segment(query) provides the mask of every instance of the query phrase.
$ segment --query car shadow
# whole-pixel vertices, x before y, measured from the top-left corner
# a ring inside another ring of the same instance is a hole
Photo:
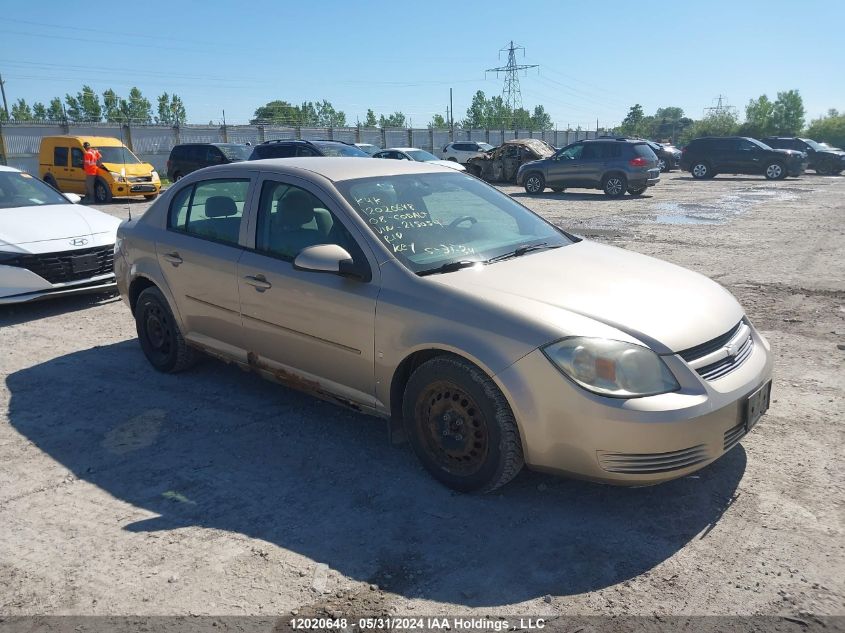
[[[556,193],[554,192],[547,192],[537,195],[524,192],[519,192],[510,194],[512,198],[538,199],[556,199],[564,201],[594,201],[617,202],[623,202],[634,201],[640,199],[651,199],[653,196],[649,194],[644,194],[637,196],[633,196],[629,194],[616,198],[612,198],[604,194],[602,191],[573,193],[568,191]]]
[[[263,540],[325,564],[351,578],[375,583],[396,595],[471,606],[503,605],[550,595],[571,595],[604,588],[642,574],[673,555],[691,540],[705,536],[731,504],[746,466],[745,452],[739,447],[697,474],[655,487],[619,488],[526,472],[495,494],[484,496],[459,495],[439,485],[420,467],[407,445],[390,446],[382,422],[264,381],[221,362],[209,360],[178,376],[158,374],[148,366],[135,339],[66,355],[8,375],[9,421],[19,433],[82,479],[120,500],[158,516],[102,529],[153,532],[192,526],[230,531]]]
[[[782,182],[786,180],[798,178],[800,177],[789,176],[780,181],[774,180],[769,180],[763,176],[753,176],[747,177],[724,174],[717,174],[716,176],[710,179],[697,179],[691,176],[677,176],[678,180],[705,182],[716,180],[723,180],[741,182],[764,182],[773,183]]]
[[[0,305],[0,327],[19,324],[65,313],[71,313],[87,309],[96,306],[121,300],[116,290],[112,292],[85,294],[62,297],[54,297],[25,303]]]

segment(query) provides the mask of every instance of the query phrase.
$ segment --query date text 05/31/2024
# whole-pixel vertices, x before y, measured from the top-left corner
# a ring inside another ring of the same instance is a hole
[[[382,630],[386,629],[416,631],[440,630],[475,631],[507,631],[513,626],[510,620],[469,617],[387,617],[359,618],[351,621],[347,618],[315,618],[299,617],[289,620],[290,627],[294,630],[313,631],[344,630],[351,626],[357,626],[361,630]],[[519,618],[512,623],[514,628],[532,630],[544,629],[546,623],[543,618]]]

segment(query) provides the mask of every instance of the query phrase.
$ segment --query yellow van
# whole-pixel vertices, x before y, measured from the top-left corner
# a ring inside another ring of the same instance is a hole
[[[42,138],[39,156],[39,178],[62,192],[86,194],[85,174],[83,162],[84,151],[83,143],[88,142],[102,154],[101,162],[105,169],[100,168],[95,186],[95,198],[97,203],[107,203],[114,197],[143,196],[147,199],[153,199],[158,195],[161,185],[159,175],[151,164],[142,162],[118,138],[89,136],[51,136]]]

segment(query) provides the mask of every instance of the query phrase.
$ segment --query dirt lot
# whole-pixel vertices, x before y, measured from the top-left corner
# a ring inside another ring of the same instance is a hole
[[[772,345],[777,363],[772,407],[755,431],[722,459],[695,475],[653,488],[620,489],[525,472],[495,496],[475,497],[452,494],[427,476],[406,446],[390,446],[382,423],[287,390],[213,360],[177,377],[156,374],[141,355],[128,309],[120,300],[76,298],[0,310],[0,614],[274,614],[332,612],[419,614],[787,614],[845,614],[842,445],[845,414],[845,178],[812,176],[778,182],[730,176],[699,183],[675,172],[641,199],[608,200],[598,192],[582,191],[531,198],[512,186],[502,189],[565,228],[600,241],[670,260],[715,278],[737,296]],[[125,218],[125,205],[112,203],[105,210]]]

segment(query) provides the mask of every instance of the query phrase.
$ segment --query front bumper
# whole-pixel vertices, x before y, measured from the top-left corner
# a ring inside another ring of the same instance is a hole
[[[99,293],[116,291],[117,287],[114,274],[100,275],[85,280],[61,284],[51,284],[40,278],[32,286],[41,286],[37,288],[23,289],[19,287],[13,288],[6,286],[6,280],[3,276],[4,267],[0,266],[0,305],[16,304],[51,298],[81,294]]]
[[[793,177],[797,177],[804,173],[809,166],[809,162],[807,160],[790,166],[790,169],[788,171],[789,176]]]
[[[495,377],[510,402],[519,426],[527,465],[536,469],[621,485],[648,485],[682,477],[708,465],[733,447],[745,433],[743,422],[745,399],[771,378],[773,362],[767,342],[752,327],[753,351],[736,369],[720,378],[708,381],[699,376],[677,355],[665,356],[664,360],[683,386],[679,392],[634,399],[615,399],[598,396],[584,390],[562,376],[540,350],[535,350]],[[619,463],[626,464],[620,473]]]

